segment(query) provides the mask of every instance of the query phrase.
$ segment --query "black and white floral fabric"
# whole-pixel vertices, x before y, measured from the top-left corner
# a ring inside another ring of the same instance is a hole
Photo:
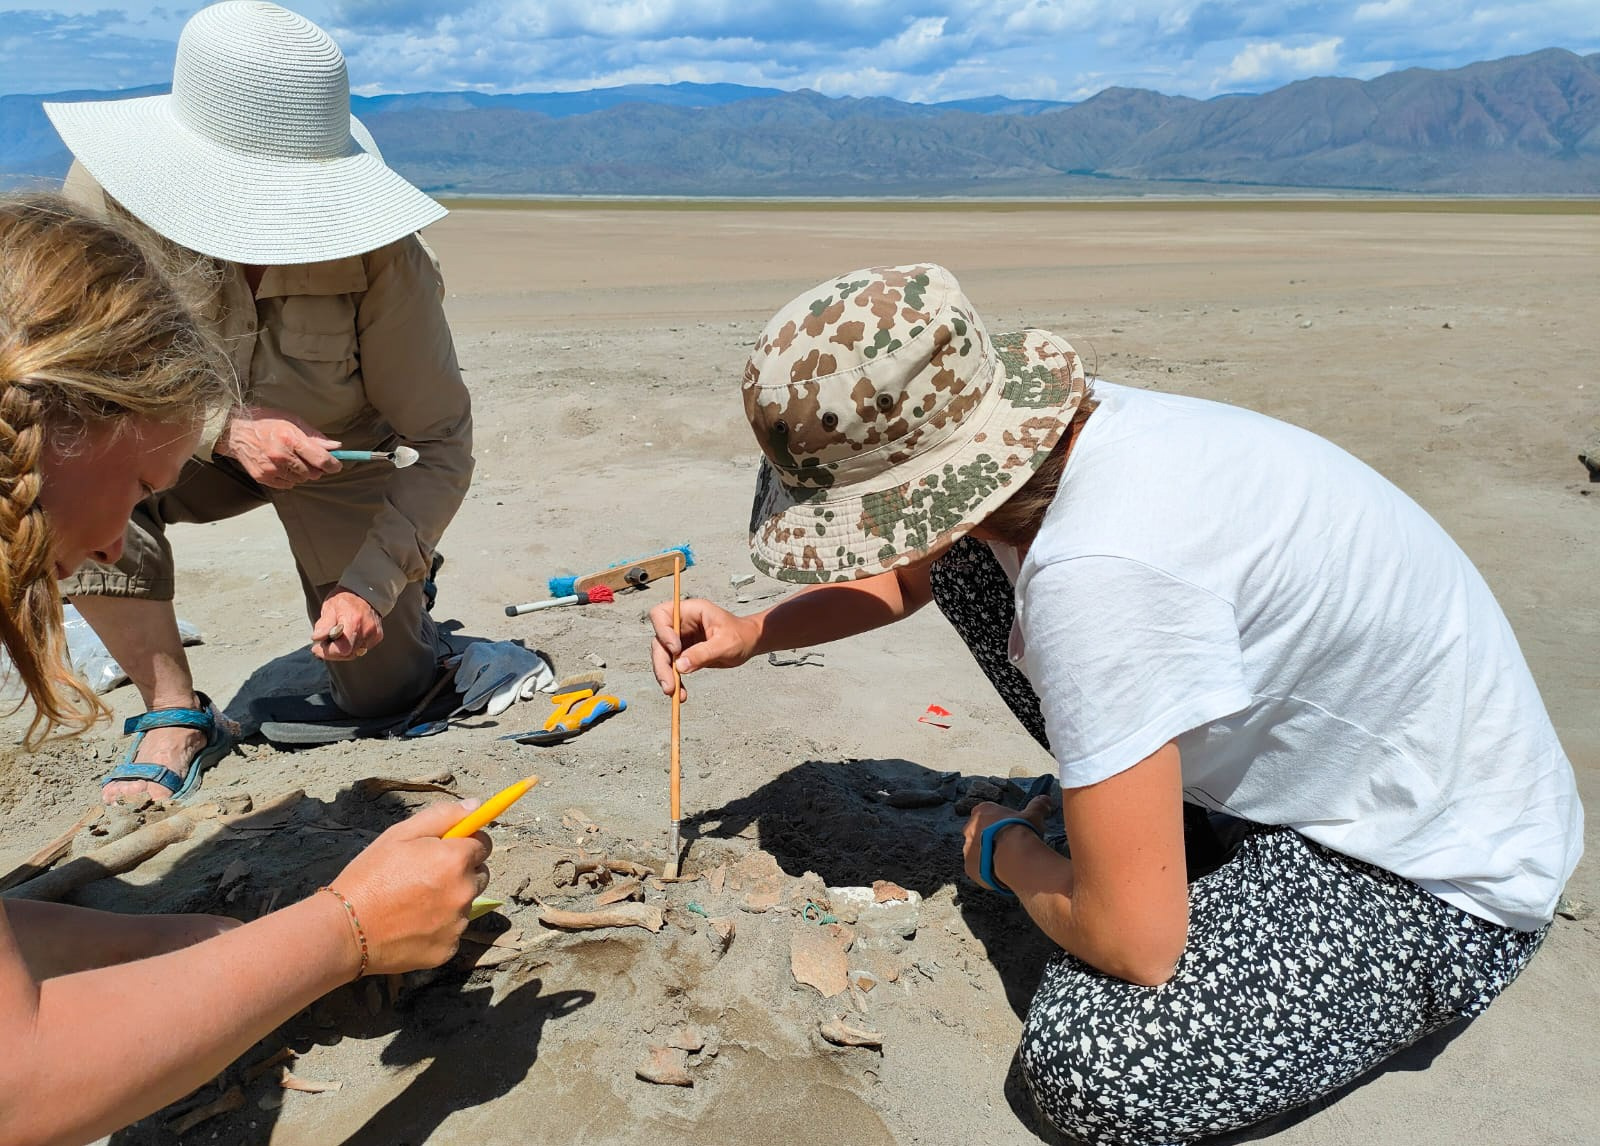
[[[1022,1070],[1041,1113],[1059,1129],[1092,1146],[1146,1146],[1187,1142],[1250,1124],[1310,1102],[1349,1082],[1435,1029],[1482,1012],[1523,969],[1549,931],[1520,932],[1471,916],[1399,876],[1327,850],[1286,827],[1255,829],[1221,868],[1191,885],[1188,945],[1171,981],[1154,989],[1106,976],[1064,952],[1051,961],[1030,1006],[1021,1047]]]
[[[1057,1129],[1091,1146],[1167,1146],[1237,1129],[1311,1102],[1359,1076],[1432,1031],[1480,1013],[1524,968],[1549,931],[1520,932],[1474,917],[1394,874],[1325,849],[1286,827],[1247,826],[1225,863],[1190,883],[1189,941],[1172,979],[1159,988],[1142,987],[1104,974],[1064,952],[1051,961],[1031,1003],[1020,1049],[1021,1068],[1039,1110]],[[1036,693],[1006,655],[1014,608],[1011,582],[987,546],[967,537],[934,564],[930,575],[935,601],[1020,722],[1048,748]]]

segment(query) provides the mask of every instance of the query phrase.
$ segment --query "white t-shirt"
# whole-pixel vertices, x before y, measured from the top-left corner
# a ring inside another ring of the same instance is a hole
[[[1439,525],[1401,491],[1353,456],[1309,432],[1237,407],[1099,383],[1099,404],[1070,456],[1060,490],[1015,578],[1017,623],[1012,635],[1012,657],[1036,687],[1064,787],[1086,786],[1117,774],[1176,739],[1187,800],[1255,822],[1288,825],[1331,849],[1395,872],[1470,913],[1508,926],[1531,930],[1547,922],[1582,850],[1582,815],[1573,775],[1508,622],[1477,570]]]

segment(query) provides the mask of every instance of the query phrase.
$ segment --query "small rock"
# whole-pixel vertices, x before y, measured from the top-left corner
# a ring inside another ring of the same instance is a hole
[[[906,889],[904,899],[878,900],[875,889],[867,887],[828,888],[828,893],[836,913],[842,918],[854,918],[858,929],[871,938],[897,936],[908,939],[914,937],[920,925],[921,894]]]
[[[584,658],[585,662],[596,668],[602,668],[606,667],[607,661],[601,656],[594,653],[586,654]]]
[[[985,801],[1001,801],[1005,795],[1005,788],[994,780],[982,777],[978,777],[970,780],[966,785],[965,794]]]
[[[715,937],[714,941],[719,948],[721,953],[727,953],[736,934],[736,921],[731,917],[714,917],[707,920]]]
[[[875,988],[878,983],[878,978],[869,971],[858,969],[851,969],[848,974],[851,985],[862,992],[869,992]]]
[[[1453,323],[1447,321],[1442,324],[1442,329],[1448,330],[1453,329]]]
[[[1301,329],[1310,329],[1313,325],[1313,321],[1308,319],[1309,320],[1303,320],[1299,325]]]
[[[879,903],[894,901],[902,901],[910,898],[910,893],[899,885],[887,880],[875,880],[872,886],[875,901]]]
[[[1585,902],[1562,895],[1558,900],[1556,913],[1563,918],[1574,921],[1579,921],[1589,918],[1593,913],[1592,909]]]

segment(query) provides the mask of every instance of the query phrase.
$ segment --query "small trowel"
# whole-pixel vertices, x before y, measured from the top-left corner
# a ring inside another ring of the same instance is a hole
[[[352,450],[330,450],[331,457],[343,462],[390,461],[396,469],[409,467],[419,459],[418,451],[408,446],[399,446],[391,451]]]

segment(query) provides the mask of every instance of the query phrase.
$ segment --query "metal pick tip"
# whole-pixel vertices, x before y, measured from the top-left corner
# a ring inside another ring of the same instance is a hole
[[[397,468],[407,468],[419,460],[419,452],[411,447],[402,445],[395,448],[393,452],[393,465]]]

